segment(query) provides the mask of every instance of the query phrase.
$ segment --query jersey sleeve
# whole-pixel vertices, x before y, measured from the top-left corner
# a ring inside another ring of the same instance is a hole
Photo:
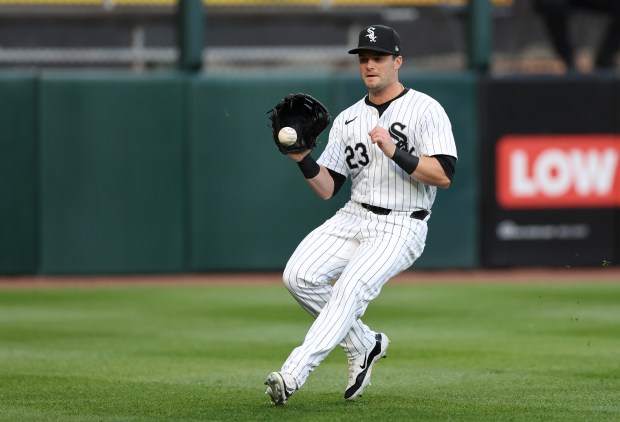
[[[418,129],[422,142],[421,151],[423,155],[431,156],[436,155],[449,155],[458,158],[457,151],[450,120],[442,106],[434,100],[427,109],[422,118]]]
[[[320,164],[331,170],[341,174],[347,177],[349,176],[349,167],[347,166],[345,152],[345,144],[342,133],[342,114],[335,119],[329,134],[328,142],[323,152],[317,161]]]

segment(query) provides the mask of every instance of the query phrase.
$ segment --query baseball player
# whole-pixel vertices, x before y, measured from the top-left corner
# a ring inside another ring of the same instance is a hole
[[[368,90],[368,95],[339,114],[333,122],[327,146],[316,162],[308,150],[288,154],[298,165],[311,189],[321,198],[328,199],[335,195],[349,176],[352,180],[351,199],[331,218],[310,233],[299,245],[287,263],[283,276],[284,284],[303,309],[315,318],[302,344],[291,352],[279,371],[270,373],[266,378],[267,392],[274,404],[281,405],[304,384],[308,376],[337,344],[343,348],[349,361],[349,377],[344,396],[347,401],[356,399],[370,382],[371,373],[378,360],[386,356],[389,340],[386,334],[372,330],[361,320],[369,303],[378,296],[383,285],[392,277],[410,267],[423,252],[429,219],[437,188],[449,188],[454,177],[457,153],[450,122],[444,110],[435,99],[399,83],[399,71],[403,62],[400,37],[391,27],[379,25],[365,27],[359,34],[358,47],[348,52],[358,55],[361,77]]]

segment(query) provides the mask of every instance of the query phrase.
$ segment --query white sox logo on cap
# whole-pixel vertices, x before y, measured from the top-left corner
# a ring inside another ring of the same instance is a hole
[[[374,27],[370,27],[367,29],[367,33],[366,37],[368,37],[371,43],[372,42],[376,42],[377,38],[374,32],[375,28]]]
[[[380,52],[385,54],[400,55],[400,37],[397,32],[393,29],[384,25],[375,24],[366,27],[360,31],[359,35],[357,48],[349,50],[349,54],[357,54],[362,50],[368,50]]]

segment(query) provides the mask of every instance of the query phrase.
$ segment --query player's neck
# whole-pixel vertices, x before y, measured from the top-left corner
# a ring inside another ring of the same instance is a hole
[[[380,105],[390,101],[399,96],[404,90],[404,86],[400,82],[396,81],[395,83],[381,90],[369,91],[369,99],[373,104]]]

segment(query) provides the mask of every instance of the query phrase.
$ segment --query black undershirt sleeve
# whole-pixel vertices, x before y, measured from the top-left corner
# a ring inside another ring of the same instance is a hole
[[[452,182],[454,177],[456,164],[457,160],[456,158],[450,155],[433,155],[438,160],[444,171],[449,180]]]
[[[339,173],[328,168],[329,169],[327,169],[332,178],[334,182],[334,190],[332,196],[335,196],[341,188],[344,183],[347,177]]]

